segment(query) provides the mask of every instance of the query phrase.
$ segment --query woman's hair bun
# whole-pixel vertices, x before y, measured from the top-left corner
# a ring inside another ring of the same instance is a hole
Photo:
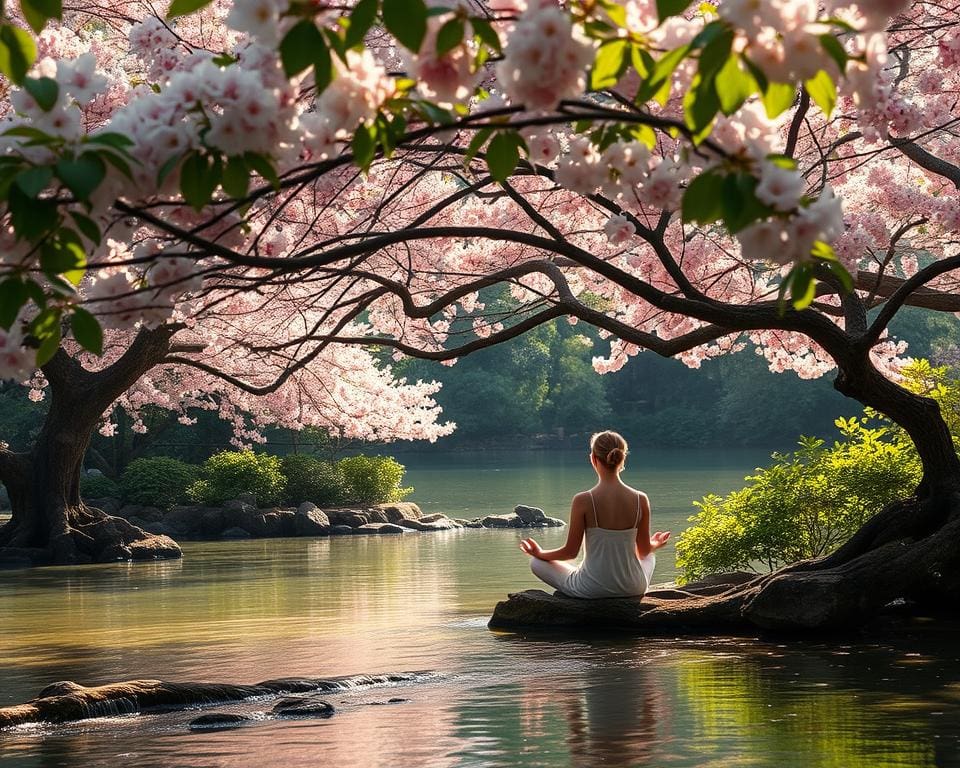
[[[625,461],[628,449],[627,444],[623,437],[614,431],[604,431],[593,435],[590,442],[592,452],[598,461],[612,469],[620,467]]]
[[[625,453],[621,448],[617,447],[609,451],[606,458],[606,463],[609,465],[619,465],[625,458]]]

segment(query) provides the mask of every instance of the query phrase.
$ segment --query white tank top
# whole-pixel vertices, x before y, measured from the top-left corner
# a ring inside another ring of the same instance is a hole
[[[652,574],[655,559],[652,553],[642,560],[637,556],[636,543],[641,511],[639,493],[637,499],[637,514],[634,527],[620,530],[599,527],[594,497],[589,491],[596,526],[585,530],[585,553],[583,563],[564,580],[561,592],[572,597],[592,598],[636,596],[645,594]]]

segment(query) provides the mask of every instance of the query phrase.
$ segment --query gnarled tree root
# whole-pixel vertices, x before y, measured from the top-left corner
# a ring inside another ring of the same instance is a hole
[[[0,529],[0,568],[111,562],[129,560],[177,559],[183,555],[178,544],[168,536],[148,533],[121,518],[110,516],[98,509],[81,505],[63,510],[64,529],[38,546],[27,527],[12,520]]]
[[[489,624],[491,628],[514,628],[599,627],[624,629],[649,634],[662,632],[704,635],[716,633],[753,634],[763,630],[794,632],[850,629],[865,624],[897,600],[929,608],[956,612],[960,599],[960,496],[949,494],[925,501],[910,499],[890,505],[866,524],[848,543],[829,556],[797,563],[774,572],[754,577],[740,573],[717,577],[705,582],[649,592],[642,599],[578,600],[534,590],[513,594],[497,605]]]
[[[154,680],[135,680],[94,687],[85,687],[72,682],[55,683],[42,690],[37,698],[23,704],[0,709],[0,728],[40,722],[62,723],[84,719],[129,714],[169,712],[204,706],[238,703],[253,697],[274,697],[290,694],[333,691],[417,681],[434,675],[428,672],[399,672],[370,675],[357,675],[318,679],[310,678],[293,678],[270,680],[253,685],[240,685],[220,683],[177,683]]]

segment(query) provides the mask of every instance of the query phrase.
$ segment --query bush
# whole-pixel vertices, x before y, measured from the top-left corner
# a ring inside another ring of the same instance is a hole
[[[400,487],[405,471],[404,467],[391,457],[378,457],[356,456],[342,459],[335,465],[341,472],[344,480],[346,497],[348,501],[367,504],[399,501],[414,490]]]
[[[121,475],[119,485],[122,498],[127,503],[159,507],[165,509],[188,500],[187,489],[198,478],[199,468],[176,459],[165,457],[137,458],[127,466]]]
[[[866,421],[853,418],[836,421],[843,438],[829,447],[819,438],[801,438],[799,450],[791,454],[773,454],[774,464],[747,478],[750,485],[723,498],[710,494],[696,504],[701,511],[689,520],[694,524],[680,535],[676,547],[678,565],[687,581],[713,573],[737,569],[772,568],[830,552],[852,535],[866,520],[885,505],[910,494],[921,478],[921,466],[911,443],[899,430],[888,427],[869,428]]]
[[[80,494],[83,499],[120,498],[121,494],[118,484],[110,478],[102,475],[81,476],[80,483]]]
[[[202,466],[200,479],[188,487],[188,495],[194,502],[210,505],[217,505],[246,493],[254,494],[259,505],[272,505],[281,501],[284,491],[285,480],[280,468],[280,459],[276,456],[248,451],[224,451],[209,457]]]
[[[287,504],[295,506],[308,500],[320,506],[342,503],[346,498],[346,487],[343,474],[339,466],[312,456],[292,453],[281,460],[281,470],[286,480],[284,497]]]

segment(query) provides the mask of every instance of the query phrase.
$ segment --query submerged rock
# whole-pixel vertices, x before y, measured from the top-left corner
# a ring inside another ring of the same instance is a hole
[[[237,727],[251,720],[249,716],[233,713],[209,713],[200,716],[192,720],[189,724],[189,728],[193,730],[206,730],[230,728]]]
[[[309,696],[305,697],[288,697],[281,700],[273,707],[274,714],[278,717],[304,717],[331,718],[336,712],[334,706],[328,702],[316,697]]]
[[[402,526],[390,523],[367,523],[356,528],[355,532],[362,534],[400,534],[404,533],[406,529]]]
[[[486,528],[507,528],[514,527],[519,520],[517,516],[513,514],[507,515],[490,515],[486,516],[481,519],[481,525]]]

